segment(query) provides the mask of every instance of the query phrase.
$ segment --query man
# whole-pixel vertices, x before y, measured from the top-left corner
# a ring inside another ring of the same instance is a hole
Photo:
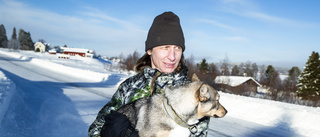
[[[178,16],[171,12],[164,12],[163,14],[159,15],[155,18],[151,27],[150,28],[145,45],[145,49],[146,53],[140,58],[135,67],[137,74],[129,78],[122,83],[120,85],[110,101],[100,110],[96,119],[89,128],[89,136],[95,137],[100,135],[101,130],[106,131],[104,130],[113,131],[118,129],[114,126],[102,126],[105,124],[107,115],[108,123],[117,122],[115,119],[119,118],[117,114],[108,115],[113,110],[115,111],[124,105],[141,98],[150,96],[153,94],[163,94],[166,87],[169,86],[177,86],[191,82],[187,75],[187,68],[184,63],[183,52],[185,49],[185,42],[182,29],[180,25],[180,20]],[[198,123],[198,131],[190,136],[206,136],[209,120],[207,117]],[[128,134],[128,131],[130,135],[134,134],[138,135],[136,131],[127,130],[131,127],[127,125],[125,130],[120,132],[123,134]]]

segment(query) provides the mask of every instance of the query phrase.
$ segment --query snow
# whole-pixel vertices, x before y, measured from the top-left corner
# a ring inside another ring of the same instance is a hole
[[[3,136],[64,136],[68,137],[73,136],[79,136],[86,137],[88,128],[95,118],[99,110],[108,102],[120,83],[135,73],[130,72],[124,72],[117,69],[117,63],[100,59],[91,59],[87,58],[70,56],[70,59],[60,59],[55,55],[44,53],[36,53],[32,51],[9,52],[7,49],[0,49],[0,135]],[[210,122],[209,136],[238,136],[243,137],[266,136],[276,136],[315,137],[320,135],[320,108],[316,108],[248,97],[247,97],[220,92],[220,102],[228,111],[227,115],[223,118],[219,119],[212,118]],[[105,64],[112,64],[111,68],[105,70]]]
[[[13,95],[15,92],[15,84],[10,79],[5,76],[5,74],[0,71],[0,126],[1,124],[2,118],[4,117],[6,110],[7,110],[10,103]]]

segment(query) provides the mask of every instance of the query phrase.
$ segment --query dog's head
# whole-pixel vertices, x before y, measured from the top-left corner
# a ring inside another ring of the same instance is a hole
[[[197,84],[199,87],[199,89],[197,90],[195,95],[197,100],[198,100],[198,118],[203,118],[201,117],[208,116],[218,118],[224,117],[226,115],[227,111],[219,102],[220,96],[216,90],[212,87],[206,84],[200,82],[200,81],[197,75],[193,74],[192,78],[192,82],[199,82],[199,84]]]

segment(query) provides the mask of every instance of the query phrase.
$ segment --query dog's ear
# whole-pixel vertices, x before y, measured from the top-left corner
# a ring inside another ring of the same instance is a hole
[[[210,98],[209,87],[208,89],[207,85],[204,84],[200,87],[199,92],[199,99],[201,102],[206,101]]]
[[[199,81],[200,81],[197,75],[194,73],[192,76],[192,82]]]

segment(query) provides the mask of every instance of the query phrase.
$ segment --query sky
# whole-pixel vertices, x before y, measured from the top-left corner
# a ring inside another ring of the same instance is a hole
[[[225,59],[232,63],[244,63],[249,61],[261,65],[272,65],[276,67],[283,67],[290,68],[294,66],[303,67],[313,51],[319,52],[320,44],[320,20],[319,16],[320,10],[320,1],[316,0],[300,1],[302,0],[269,0],[265,1],[249,0],[208,0],[198,1],[180,0],[174,1],[170,0],[154,1],[142,0],[138,1],[124,0],[120,1],[84,0],[49,0],[45,1],[41,0],[0,0],[0,24],[4,24],[9,40],[11,37],[13,28],[24,30],[31,33],[32,40],[36,43],[39,39],[43,39],[52,46],[60,46],[67,45],[68,47],[94,49],[98,55],[111,57],[115,56],[132,54],[135,50],[144,55],[145,41],[154,17],[166,11],[171,11],[179,16],[182,28],[184,33],[186,49],[184,53],[186,58],[193,56],[196,63],[200,62],[202,59],[206,59],[208,63],[218,63]]]

